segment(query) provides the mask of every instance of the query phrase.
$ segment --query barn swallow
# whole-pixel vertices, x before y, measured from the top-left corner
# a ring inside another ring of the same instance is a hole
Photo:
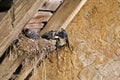
[[[41,38],[40,34],[33,31],[27,28],[24,28],[26,29],[22,29],[24,30],[22,31],[25,36],[31,39],[35,40]]]
[[[61,47],[65,46],[66,44],[72,53],[72,51],[71,48],[70,48],[68,36],[66,31],[65,31],[62,27],[60,31],[59,30],[57,35],[59,36],[59,38],[56,45],[58,48]]]
[[[61,30],[57,32],[58,31],[54,31],[52,30],[48,32],[47,32],[41,36],[43,38],[49,40],[55,40],[56,42],[56,46],[55,44],[56,48],[56,49],[60,48],[66,45],[67,45],[70,50],[71,51],[72,51],[69,44],[69,41],[67,33],[62,27]]]

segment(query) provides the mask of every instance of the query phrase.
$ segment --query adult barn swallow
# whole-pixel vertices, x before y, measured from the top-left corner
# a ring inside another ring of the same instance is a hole
[[[67,45],[71,52],[72,52],[71,48],[70,48],[68,36],[66,31],[62,28],[61,29],[61,30],[57,32],[58,31],[54,31],[52,30],[48,32],[47,32],[41,36],[43,38],[49,40],[55,40],[56,42],[55,47],[56,45],[56,49],[60,48],[66,45]]]
[[[58,34],[59,38],[56,45],[58,48],[61,47],[65,46],[66,44],[72,53],[72,51],[71,48],[70,48],[68,36],[66,31],[62,28],[61,29],[58,33],[57,36]]]

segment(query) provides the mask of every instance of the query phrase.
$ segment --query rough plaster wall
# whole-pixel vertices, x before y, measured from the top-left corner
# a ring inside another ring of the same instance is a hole
[[[66,47],[60,50],[59,52],[59,56],[56,55],[56,52],[55,52],[50,55],[50,59],[54,62],[52,63],[50,63],[50,62],[47,58],[44,62],[35,73],[36,74],[31,77],[31,80],[57,80],[120,80],[120,0],[88,0],[88,2],[86,4],[76,16],[66,29],[68,33],[69,37],[70,43],[73,49],[73,53],[70,53],[69,49]],[[58,60],[57,58],[58,56]]]

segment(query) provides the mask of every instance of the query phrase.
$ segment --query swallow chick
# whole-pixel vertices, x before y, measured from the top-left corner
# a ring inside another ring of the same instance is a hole
[[[49,40],[56,40],[57,37],[58,39],[57,33],[56,35],[57,31],[50,30],[52,31],[47,32],[41,36],[43,38]]]
[[[24,30],[22,31],[25,36],[31,39],[35,39],[34,40],[41,38],[40,34],[33,31],[27,28],[24,28],[26,29],[22,29]]]
[[[22,31],[24,35],[30,39],[34,42],[36,46],[36,50],[39,51],[38,43],[34,41],[41,38],[40,34],[35,32],[36,31],[33,31],[27,28],[24,28],[26,29],[22,29],[24,30]]]

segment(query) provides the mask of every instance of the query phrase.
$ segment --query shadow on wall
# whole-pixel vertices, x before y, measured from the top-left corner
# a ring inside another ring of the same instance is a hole
[[[0,12],[4,12],[9,10],[11,7],[13,3],[13,0],[0,0]]]

